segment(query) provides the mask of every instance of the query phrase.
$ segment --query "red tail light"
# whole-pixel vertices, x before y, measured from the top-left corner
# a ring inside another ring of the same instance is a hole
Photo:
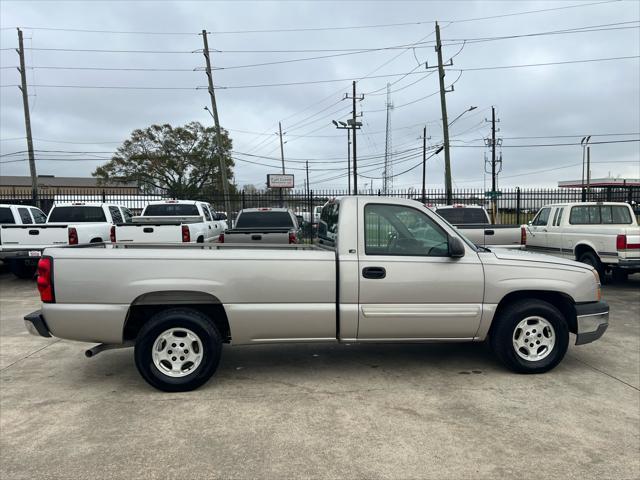
[[[616,247],[618,251],[623,250],[640,249],[640,243],[628,243],[626,234],[621,234],[616,236]]]
[[[78,236],[77,231],[75,227],[69,227],[68,230],[68,241],[69,245],[77,245],[78,243]]]
[[[297,237],[295,232],[289,232],[289,244],[296,244],[297,242]]]
[[[53,264],[53,258],[46,256],[39,259],[38,266],[37,287],[40,294],[41,301],[45,303],[54,303],[55,299],[52,274]]]
[[[521,231],[520,244],[522,245],[526,245],[526,237],[527,239],[526,231],[526,227],[522,226],[521,227]]]
[[[185,243],[189,243],[190,241],[190,234],[189,227],[186,225],[182,225],[181,229],[182,233],[182,242]]]
[[[218,239],[218,243],[224,243],[225,239],[224,233],[220,233]]]
[[[115,225],[112,225],[110,229],[110,241],[113,243],[117,242],[116,241],[116,229]]]

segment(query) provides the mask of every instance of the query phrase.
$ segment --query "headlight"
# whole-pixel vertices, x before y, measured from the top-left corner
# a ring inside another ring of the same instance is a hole
[[[599,275],[596,269],[592,269],[592,272],[595,278],[596,284],[596,301],[600,301],[602,299],[601,284]]]

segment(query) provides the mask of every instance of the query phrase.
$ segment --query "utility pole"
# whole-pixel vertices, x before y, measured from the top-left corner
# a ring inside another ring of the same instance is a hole
[[[25,63],[23,39],[23,34],[21,30],[17,28],[18,32],[19,47],[18,51],[20,64],[19,70],[21,78],[21,86],[20,88],[22,92],[26,134],[29,160],[29,164],[32,188],[32,199],[37,206],[38,204],[37,175],[35,160],[32,135],[30,117]]]
[[[392,141],[391,118],[391,112],[393,109],[393,104],[390,95],[390,84],[387,83],[386,117],[385,148],[384,160],[383,181],[382,190],[385,195],[392,188],[393,178],[393,170],[392,166],[393,162],[392,157]]]
[[[495,223],[496,219],[496,209],[497,205],[496,190],[496,129],[495,125],[496,121],[495,116],[495,109],[492,105],[492,125],[491,129],[492,141],[491,139],[492,149],[491,171],[492,177],[492,222]]]
[[[284,150],[283,149],[283,136],[282,131],[281,122],[279,122],[279,129],[280,149],[281,153],[282,171],[283,176],[285,173]],[[284,205],[283,194],[283,190],[281,187],[279,190],[280,204],[282,208]]]
[[[354,193],[358,195],[357,176],[357,147],[356,130],[362,127],[362,122],[356,122],[357,115],[356,110],[356,100],[360,101],[364,99],[364,95],[357,96],[356,91],[356,81],[352,81],[352,95],[345,94],[345,99],[352,99],[352,118],[348,122],[352,132],[352,145],[353,177]]]
[[[587,200],[589,199],[588,197],[590,193],[591,169],[590,171],[590,146],[587,146],[587,164],[586,168],[587,188]]]
[[[452,204],[452,183],[450,157],[450,153],[448,125],[446,102],[446,93],[453,90],[453,84],[450,91],[445,89],[445,72],[442,57],[442,47],[440,35],[440,29],[437,21],[435,26],[436,36],[436,48],[437,53],[441,107],[443,127],[443,139],[445,162],[445,192],[447,204]],[[449,65],[453,65],[451,61]]]
[[[422,168],[423,166],[422,173],[422,203],[426,205],[426,153],[427,131],[426,124],[423,129],[423,163]]]
[[[218,114],[212,75],[207,34],[206,28],[202,32],[204,48],[203,52],[206,62],[206,73],[208,80],[208,89],[211,101],[212,112],[216,136],[216,141],[218,153],[220,173],[221,177],[225,208],[227,216],[231,218],[231,210],[228,185],[226,171],[226,167],[224,159],[221,131]]]
[[[347,130],[348,138],[348,147],[347,151],[348,155],[348,193],[350,196],[351,190],[351,130],[349,129]]]
[[[309,176],[308,161],[306,161],[306,187],[307,195],[309,195],[309,191],[310,187],[309,182]]]

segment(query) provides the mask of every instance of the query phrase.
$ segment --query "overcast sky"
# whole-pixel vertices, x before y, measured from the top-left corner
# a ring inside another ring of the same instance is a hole
[[[287,170],[296,175],[296,184],[302,187],[304,160],[309,160],[312,188],[346,188],[346,131],[334,129],[331,120],[345,120],[351,113],[351,101],[341,100],[355,78],[365,99],[357,104],[364,125],[358,135],[359,171],[365,175],[358,182],[380,188],[385,144],[386,84],[391,82],[393,174],[410,169],[421,162],[422,128],[426,123],[431,146],[443,142],[438,76],[423,66],[436,64],[434,21],[440,21],[444,60],[455,57],[446,77],[447,86],[455,82],[454,91],[446,95],[450,121],[471,106],[477,106],[450,126],[453,185],[460,188],[489,186],[490,178],[484,174],[484,137],[490,136],[491,105],[496,107],[502,143],[503,169],[499,178],[499,186],[556,186],[558,181],[581,178],[581,146],[530,147],[536,144],[579,143],[583,135],[592,135],[592,142],[618,142],[592,145],[592,177],[619,176],[640,178],[640,143],[620,141],[640,139],[640,61],[636,58],[517,68],[472,70],[480,68],[640,56],[640,1],[593,2],[462,1],[432,2],[199,2],[177,1],[46,2],[1,0],[0,143],[1,175],[29,175],[28,163],[25,154],[9,155],[26,149],[24,118],[19,82],[16,26],[24,29],[32,127],[39,175],[89,176],[134,129],[160,123],[179,125],[195,120],[211,125],[212,119],[203,107],[208,104],[200,30],[208,29],[214,67],[234,67],[322,56],[328,58],[214,71],[217,94],[221,125],[231,133],[236,159],[235,182],[263,187],[267,173],[279,172],[278,120],[283,121]],[[427,161],[427,187],[443,188],[443,153]],[[421,166],[392,179],[396,188],[420,187]],[[590,31],[486,40],[491,37],[546,33],[588,27]],[[335,81],[279,86],[265,84]],[[374,49],[404,47],[355,53],[351,49]],[[141,89],[85,88],[76,87],[137,87]],[[77,50],[120,50],[116,52],[81,52]]]

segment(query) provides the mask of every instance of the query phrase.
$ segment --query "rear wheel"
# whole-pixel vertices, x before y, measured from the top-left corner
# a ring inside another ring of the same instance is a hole
[[[563,358],[568,348],[569,333],[567,323],[560,311],[549,303],[539,300],[523,300],[506,306],[497,318],[490,338],[491,346],[499,360],[510,369],[518,373],[542,373],[553,369]]]
[[[170,309],[156,314],[143,326],[138,335],[135,347],[135,360],[137,369],[145,380],[152,386],[161,390],[175,392],[193,390],[205,383],[214,373],[219,363],[222,346],[221,336],[209,318],[197,311],[189,309]]]
[[[584,263],[593,267],[598,273],[602,282],[606,281],[605,280],[605,271],[604,267],[595,253],[589,251],[580,255],[578,262]]]

